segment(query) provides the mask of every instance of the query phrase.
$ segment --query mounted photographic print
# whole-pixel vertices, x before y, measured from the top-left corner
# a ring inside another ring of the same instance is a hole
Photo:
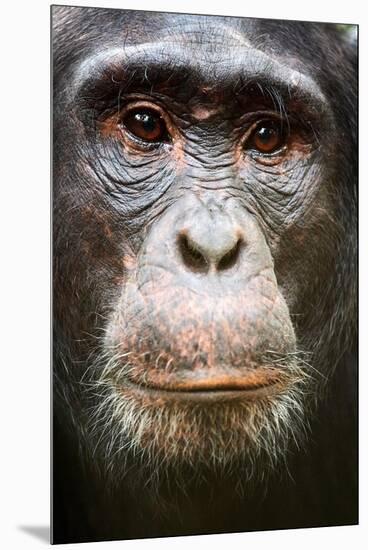
[[[345,525],[358,523],[357,465],[357,133],[357,26],[351,25],[90,8],[52,6],[53,101],[53,465],[52,524],[53,543],[66,543]]]

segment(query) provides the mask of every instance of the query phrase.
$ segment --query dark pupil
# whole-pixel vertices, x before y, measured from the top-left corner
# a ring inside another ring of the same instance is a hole
[[[144,131],[148,133],[153,132],[157,129],[157,120],[151,115],[147,113],[137,113],[136,112],[135,117],[136,122],[140,123]]]
[[[263,127],[259,129],[258,134],[258,138],[262,143],[266,144],[271,140],[275,139],[277,136],[277,132],[275,128],[269,127]]]

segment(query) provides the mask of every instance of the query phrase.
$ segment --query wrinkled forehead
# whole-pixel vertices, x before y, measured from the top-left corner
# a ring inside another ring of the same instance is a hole
[[[193,61],[199,54],[205,62],[220,64],[222,58],[228,58],[230,54],[245,48],[251,48],[257,37],[263,20],[229,17],[145,12],[129,11],[105,10],[98,18],[93,17],[91,22],[101,33],[104,44],[114,48],[144,45],[148,48],[150,44],[162,43],[162,49],[170,52],[170,48],[175,48],[175,52],[182,51],[183,56]],[[89,27],[88,17],[83,17],[82,11],[79,17],[81,28]],[[94,40],[96,49],[99,48],[98,40]]]
[[[214,52],[218,56],[223,49],[230,49],[251,46],[252,38],[256,34],[256,30],[259,25],[256,20],[226,17],[186,15],[178,15],[164,14],[160,17],[155,18],[155,23],[152,19],[149,14],[141,18],[141,34],[140,39],[145,37],[147,41],[154,40],[159,40],[166,43],[173,42],[177,44],[181,44],[184,49],[186,47],[194,49],[198,48],[209,53]]]

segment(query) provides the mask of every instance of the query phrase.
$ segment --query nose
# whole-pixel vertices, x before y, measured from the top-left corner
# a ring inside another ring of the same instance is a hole
[[[241,251],[244,241],[242,231],[238,224],[233,221],[229,215],[219,208],[212,207],[195,212],[191,221],[186,223],[178,232],[178,243],[181,260],[187,268],[195,272],[203,272],[214,271],[218,272],[230,269],[236,266],[239,260]]]

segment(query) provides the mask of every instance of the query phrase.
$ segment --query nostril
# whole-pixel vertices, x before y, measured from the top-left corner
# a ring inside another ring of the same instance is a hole
[[[238,263],[240,255],[244,242],[242,237],[233,235],[229,233],[218,233],[215,240],[212,235],[202,234],[201,238],[193,239],[191,234],[183,231],[178,236],[177,240],[180,257],[184,265],[193,272],[207,273],[211,270],[219,272],[231,269]]]
[[[181,234],[178,238],[178,245],[181,256],[185,265],[193,271],[202,272],[207,272],[209,268],[209,264],[204,256],[191,240],[190,240],[186,234]]]
[[[232,249],[227,252],[217,263],[217,271],[223,271],[229,269],[235,266],[238,261],[242,245],[242,239],[239,239]]]

